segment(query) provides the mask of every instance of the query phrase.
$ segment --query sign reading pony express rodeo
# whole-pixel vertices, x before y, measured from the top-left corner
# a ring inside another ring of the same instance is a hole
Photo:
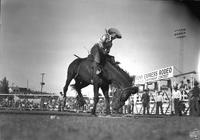
[[[135,83],[136,84],[144,84],[148,82],[152,82],[163,79],[167,79],[173,77],[173,74],[174,68],[175,67],[172,66],[168,67],[160,69],[144,74],[136,76]]]

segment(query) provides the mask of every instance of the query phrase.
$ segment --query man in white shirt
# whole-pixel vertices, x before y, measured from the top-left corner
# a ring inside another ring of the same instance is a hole
[[[163,110],[162,105],[163,101],[163,97],[160,90],[159,92],[158,90],[158,94],[156,98],[156,115],[159,115],[159,107],[161,111],[161,114],[163,114]]]
[[[179,91],[177,86],[175,87],[174,88],[174,89],[172,93],[172,99],[174,103],[174,107],[175,115],[178,115],[180,113],[179,104],[179,103],[181,99],[181,94],[180,89]]]

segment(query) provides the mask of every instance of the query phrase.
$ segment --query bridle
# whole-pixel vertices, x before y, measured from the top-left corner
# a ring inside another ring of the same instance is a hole
[[[124,89],[118,89],[122,92],[126,92],[124,91],[131,90],[132,89],[131,85],[130,87],[122,88]]]
[[[123,92],[133,90],[133,86],[130,86],[122,89],[121,88],[119,89],[118,90],[123,93]]]

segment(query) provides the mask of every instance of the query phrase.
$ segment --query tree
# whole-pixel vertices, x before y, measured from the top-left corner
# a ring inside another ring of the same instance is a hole
[[[8,95],[9,91],[9,83],[7,79],[6,78],[5,76],[1,82],[0,80],[0,91],[4,93],[7,93]]]

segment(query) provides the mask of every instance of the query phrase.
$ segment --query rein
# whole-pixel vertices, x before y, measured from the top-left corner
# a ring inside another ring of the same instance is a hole
[[[132,90],[133,87],[131,86],[121,89],[119,89],[119,91],[124,92],[127,90]]]

